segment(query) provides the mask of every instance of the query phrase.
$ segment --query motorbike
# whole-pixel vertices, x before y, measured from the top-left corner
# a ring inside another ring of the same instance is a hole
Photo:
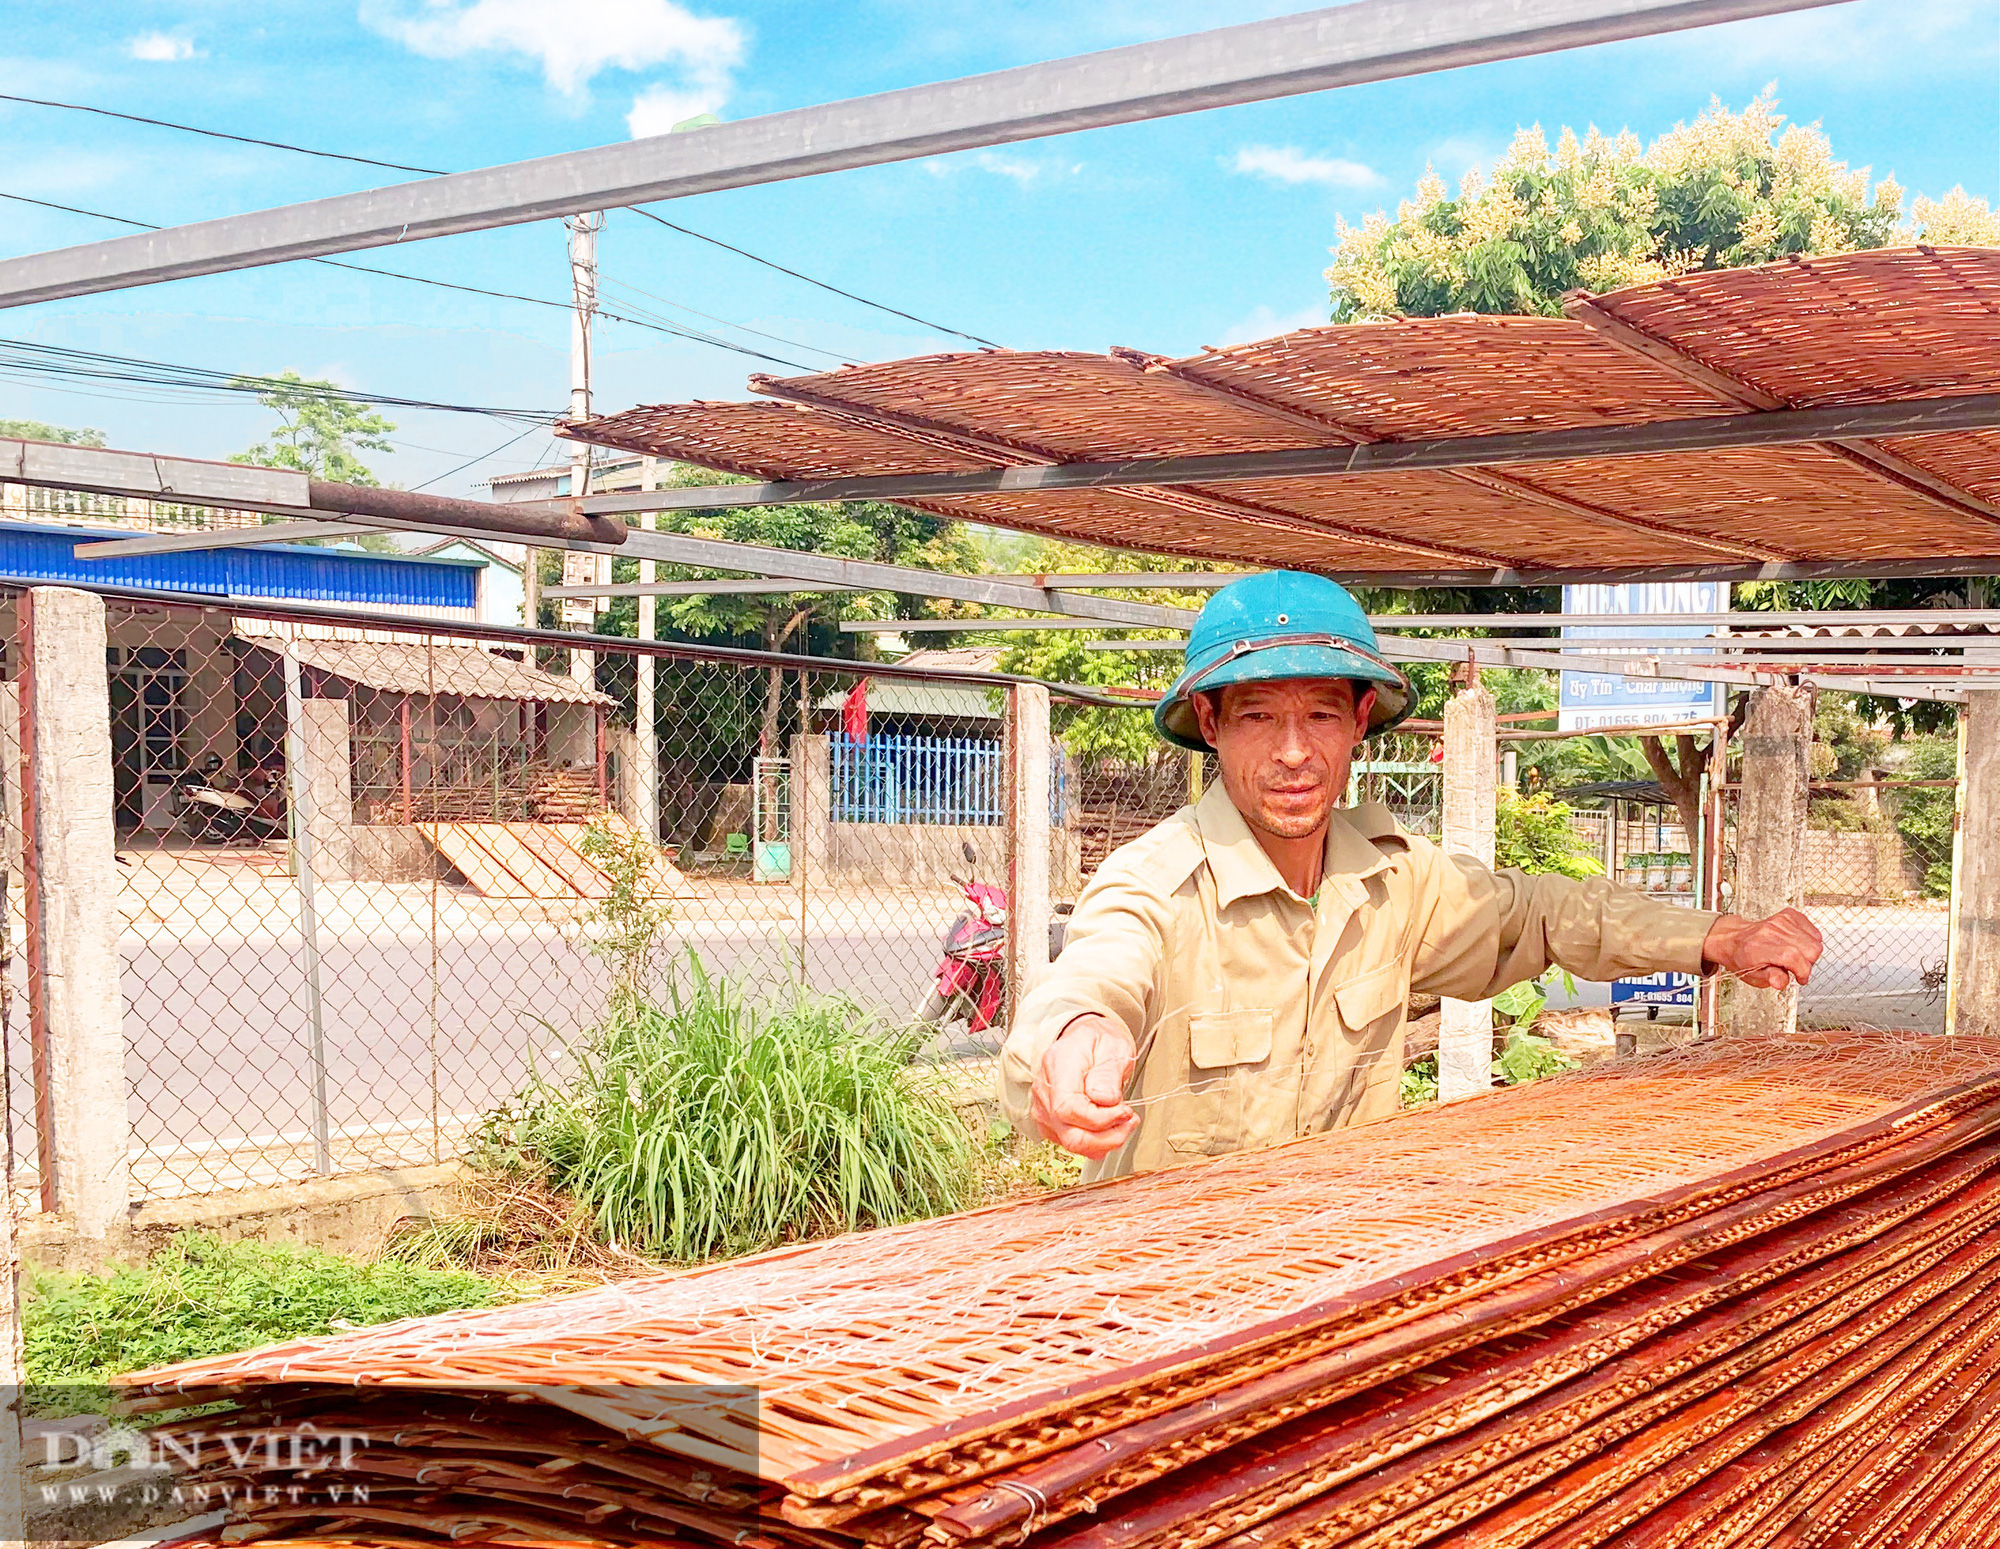
[[[212,754],[203,764],[199,773],[192,771],[174,784],[169,808],[184,833],[195,842],[255,845],[283,836],[288,828],[281,795],[275,783],[260,777],[248,792],[225,789],[215,782],[223,764],[220,757]]]
[[[946,873],[964,894],[967,908],[948,929],[943,940],[943,956],[933,973],[934,982],[916,1014],[916,1020],[947,1036],[959,1025],[976,1040],[1002,1025],[1005,1013],[1005,954],[1009,900],[1004,888],[977,880],[978,853],[968,841],[961,846],[967,865],[967,874]],[[1050,960],[1061,952],[1067,916],[1073,905],[1058,903],[1050,927]]]

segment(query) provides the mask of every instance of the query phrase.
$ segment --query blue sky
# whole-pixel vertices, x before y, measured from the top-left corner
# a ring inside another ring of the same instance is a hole
[[[867,296],[1010,346],[1187,351],[1321,320],[1334,219],[1395,205],[1430,161],[1449,178],[1500,153],[1518,125],[1629,128],[1648,139],[1720,98],[1737,108],[1771,82],[1793,121],[1821,121],[1841,157],[1933,197],[1958,184],[1992,202],[2000,188],[2000,11],[1987,0],[1861,0],[1782,17],[676,202],[667,217]],[[708,109],[732,119],[1298,10],[1289,4],[966,0],[352,0],[251,4],[236,0],[12,6],[0,48],[0,91],[84,103],[415,165],[461,169],[609,142]],[[567,323],[562,312],[296,264],[24,309],[0,316],[0,336],[251,373],[295,369],[370,390],[448,402],[559,409],[567,398]],[[0,189],[166,225],[370,186],[398,174],[0,101]],[[641,306],[813,366],[954,348],[960,340],[853,304],[617,212],[600,240],[607,303]],[[221,457],[258,439],[268,418],[257,406],[103,388],[111,397],[0,378],[0,414],[102,428],[113,445]],[[613,324],[600,337],[598,406],[741,395],[745,373],[786,367]],[[543,223],[356,256],[357,261],[558,300],[568,293],[561,227]],[[398,411],[397,451],[372,458],[383,479],[415,487],[498,445],[515,430],[481,417]],[[67,246],[117,232],[102,222],[0,202],[0,254]],[[430,487],[452,494],[547,456],[547,438],[537,436]],[[809,353],[666,310],[663,300],[831,353]]]

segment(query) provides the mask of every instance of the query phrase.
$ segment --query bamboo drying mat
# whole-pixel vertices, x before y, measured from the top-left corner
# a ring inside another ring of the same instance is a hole
[[[813,1496],[834,1495],[927,1454],[967,1450],[985,1436],[1031,1431],[1058,1411],[1085,1434],[1188,1402],[1196,1375],[1219,1385],[1296,1356],[1302,1336],[1384,1327],[1485,1289],[1635,1240],[1851,1152],[1857,1158],[1939,1111],[1936,1094],[1992,1077],[1993,1045],[1912,1035],[1803,1035],[1787,1041],[1712,1044],[1253,1153],[947,1219],[846,1237],[526,1306],[437,1317],[174,1367],[133,1379],[161,1391],[307,1382],[466,1386],[561,1382],[595,1417],[630,1428],[658,1424],[645,1390],[671,1384],[752,1384],[759,1393],[755,1447],[708,1446],[703,1453]],[[728,1429],[731,1400],[718,1400],[717,1426]]]
[[[236,1409],[167,1426],[201,1490],[235,1492],[228,1542],[413,1545],[453,1541],[813,1549],[1382,1549],[1461,1541],[1485,1549],[1687,1549],[1980,1543],[2000,1505],[1993,1404],[2000,1395],[2000,1207],[1994,1042],[1904,1035],[1836,1035],[1698,1048],[1222,1162],[512,1310],[438,1318],[150,1374],[137,1407],[233,1397]],[[776,1412],[742,1387],[645,1388],[668,1365],[716,1384],[764,1362],[822,1404]],[[1005,1385],[967,1382],[953,1411],[919,1349],[945,1347],[966,1372],[980,1332]],[[365,1441],[352,1467],[304,1465],[279,1442],[306,1428]],[[911,1321],[872,1389],[858,1376],[899,1304]],[[1060,1263],[1104,1277],[1086,1325]],[[1167,1244],[1121,1276],[1115,1245]],[[1038,1329],[1034,1288],[1047,1280],[1062,1300]],[[1087,1327],[1122,1354],[1147,1354],[1107,1371]],[[1430,1256],[1411,1266],[1393,1231],[1414,1231]],[[1225,1280],[1240,1271],[1250,1292],[1227,1317]],[[1287,1249],[1306,1267],[1298,1284],[1272,1268]],[[848,1451],[825,1447],[844,1400]],[[760,1461],[758,1432],[775,1430],[781,1450]],[[859,1277],[872,1261],[882,1282],[867,1300]],[[522,1313],[540,1318],[540,1341],[522,1339]],[[725,1362],[720,1331],[745,1341]]]
[[[774,401],[644,405],[564,428],[577,439],[771,480],[964,470],[977,466],[1103,462],[1669,421],[1774,407],[1829,407],[1994,391],[2000,382],[1992,329],[2000,294],[2000,252],[1928,245],[1826,255],[1674,277],[1590,298],[1591,314],[1626,343],[1579,319],[1467,314],[1309,327],[1176,359],[1133,352],[976,351],[879,362],[796,378],[751,377],[750,388]],[[1694,556],[1806,560],[1991,554],[2000,471],[1993,429],[1888,437],[1881,446],[1927,476],[1921,488],[1834,444],[1741,448],[1448,470],[1162,486],[940,494],[905,504],[1047,536],[1191,557],[1331,572],[1510,566],[1563,568],[1683,562]]]

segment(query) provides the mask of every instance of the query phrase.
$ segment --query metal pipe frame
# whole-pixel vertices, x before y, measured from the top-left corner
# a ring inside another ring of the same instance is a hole
[[[868,590],[888,590],[1141,626],[1182,627],[1192,611],[1074,594],[1106,578],[1064,577],[1062,586],[1039,585],[1040,577],[951,577],[936,572],[631,528],[595,507],[606,501],[643,504],[676,491],[590,497],[583,501],[492,503],[328,484],[295,472],[16,440],[0,440],[0,480],[295,517],[309,525],[220,530],[212,534],[148,534],[79,545],[82,557],[104,558],[281,539],[281,535],[331,536],[338,531],[408,531],[515,543],[526,536],[546,546],[655,559],[679,565]],[[1933,577],[2000,574],[2000,557],[1989,555],[1920,559],[1700,564],[1549,570],[1330,572],[1348,584],[1396,587],[1524,587],[1593,582]],[[362,522],[331,530],[327,518],[352,507]],[[1377,443],[1370,447],[1329,449],[1335,456],[1424,443]],[[1058,469],[1004,470],[1011,473],[1058,473]],[[1718,426],[1726,419],[1671,423]],[[1266,455],[1323,455],[1310,449]],[[1972,401],[2000,406],[2000,394]],[[1659,427],[1610,427],[1621,432]],[[1928,400],[1946,406],[1967,400]]]
[[[994,493],[1029,494],[1127,487],[1204,485],[1278,478],[1328,478],[1668,454],[2000,427],[2000,394],[1968,394],[1870,404],[1762,411],[1623,425],[1595,425],[1548,431],[1435,438],[1104,462],[1071,462],[932,473],[877,475],[798,481],[690,486],[672,490],[587,497],[581,508],[600,514],[641,510],[712,510],[807,502],[916,499],[945,500]],[[1966,514],[2000,536],[2000,523]]]
[[[1838,0],[1361,0],[1353,4],[713,126],[692,134],[662,135],[0,261],[0,307],[10,307],[994,145],[1815,7]]]
[[[1541,630],[1574,626],[1599,627],[1650,627],[1679,624],[1711,626],[1749,625],[1758,629],[1789,626],[1915,626],[1940,630],[2000,626],[2000,609],[1934,609],[1868,610],[1839,610],[1708,613],[1536,614],[1368,614],[1370,626],[1398,628],[1485,628],[1498,631]],[[1098,627],[1086,621],[1014,619],[988,620],[921,619],[917,620],[849,620],[840,623],[843,632],[959,631],[984,628],[1075,629]],[[1693,639],[1734,639],[1735,635],[1689,636]],[[676,583],[696,587],[711,583]],[[1887,637],[1916,640],[1921,636]]]
[[[76,589],[133,606],[191,609],[211,614],[433,636],[519,648],[588,649],[664,659],[752,668],[930,682],[947,681],[991,688],[1021,682],[1044,682],[1053,694],[1077,703],[1119,708],[1152,701],[1130,698],[1114,689],[1050,682],[1021,674],[960,669],[915,667],[731,647],[486,624],[455,619],[392,616],[356,608],[236,598],[123,585],[65,582]],[[36,583],[0,577],[0,596],[26,597]]]

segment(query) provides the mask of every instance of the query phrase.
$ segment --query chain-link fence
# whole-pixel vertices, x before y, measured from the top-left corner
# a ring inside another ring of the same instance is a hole
[[[1824,954],[1798,1000],[1802,1026],[1944,1029],[1955,790],[1952,780],[1885,780],[1815,784],[1798,867],[1804,909],[1824,937]],[[1735,889],[1738,791],[1727,788],[1716,795],[1721,807],[1720,906],[1728,909]]]
[[[1072,899],[1104,856],[1199,794],[1214,766],[1152,739],[1145,706],[1093,705],[1075,759],[1052,746],[1047,792],[1025,793],[1017,694],[981,675],[779,664],[751,653],[593,644],[596,652],[385,620],[367,629],[265,605],[190,606],[123,595],[106,598],[111,773],[133,1187],[140,1197],[194,1193],[447,1158],[537,1075],[560,1073],[630,965],[633,920],[649,921],[636,977],[655,994],[695,958],[752,997],[841,994],[885,1031],[923,1025],[932,1055],[990,1052],[1006,1022],[1013,880],[1023,833],[1046,843],[1052,899]],[[1820,792],[1803,856],[1806,902],[1828,942],[1801,1013],[1821,1025],[1942,1025],[1953,793],[1949,782],[1886,781]],[[30,1190],[46,1174],[55,1076],[31,943],[18,596],[0,591],[3,889],[0,923],[11,1177]],[[1673,897],[1701,887],[1696,845],[1658,810],[1599,819],[1587,840],[1619,880]],[[1434,833],[1442,780],[1427,737],[1376,744],[1350,794],[1387,803],[1411,830]],[[1720,793],[1724,904],[1736,851],[1733,795]],[[650,705],[655,747],[637,734]]]
[[[107,598],[109,704],[134,1193],[145,1198],[445,1159],[537,1073],[557,1072],[580,1036],[602,1017],[634,912],[656,919],[641,978],[656,993],[695,956],[754,998],[805,992],[848,996],[886,1030],[934,1017],[933,1054],[990,1050],[1005,1019],[1005,911],[1016,838],[1012,696],[990,680],[773,667],[699,653],[582,652],[398,626],[356,629],[275,607],[196,607]],[[10,1133],[16,1186],[34,1185],[50,1075],[29,1011],[27,953],[15,952],[7,975]],[[1086,874],[1079,798],[1110,788],[1099,771],[1084,779],[1056,750],[1046,804],[1051,892],[1071,899]],[[7,881],[23,875],[16,598],[0,595],[0,629],[9,643]],[[934,1001],[947,931],[969,923],[955,1002]],[[636,706],[650,699],[658,737],[651,761],[635,729]],[[3,913],[14,945],[27,921],[15,884]],[[1129,794],[1154,777],[1143,771],[1108,781]]]

